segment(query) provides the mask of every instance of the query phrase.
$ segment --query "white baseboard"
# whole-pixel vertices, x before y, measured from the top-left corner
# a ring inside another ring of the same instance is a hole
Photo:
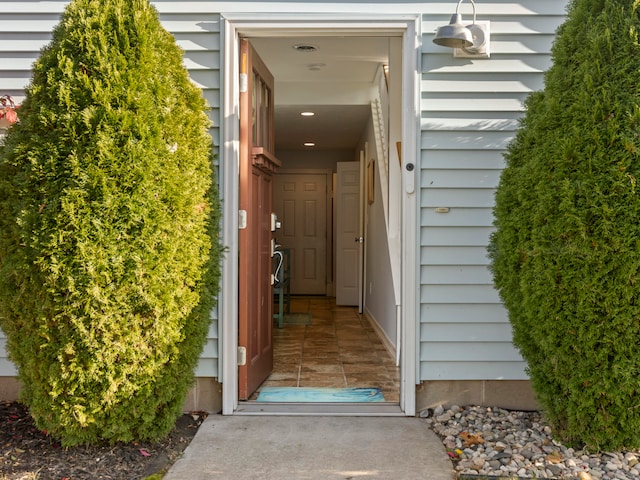
[[[365,310],[363,314],[364,316],[369,322],[391,357],[391,358],[396,359],[396,349],[395,347],[388,337],[385,331],[381,328],[379,324],[375,319],[370,313],[370,312]]]

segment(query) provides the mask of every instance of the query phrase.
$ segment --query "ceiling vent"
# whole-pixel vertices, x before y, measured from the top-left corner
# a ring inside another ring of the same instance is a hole
[[[318,50],[318,47],[314,45],[310,44],[298,44],[291,47],[297,51],[302,52],[308,53],[309,52],[314,52]]]

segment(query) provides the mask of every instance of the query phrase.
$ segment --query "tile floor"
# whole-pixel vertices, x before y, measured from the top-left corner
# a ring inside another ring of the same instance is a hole
[[[387,402],[399,403],[399,369],[366,318],[357,312],[357,308],[335,306],[335,299],[327,297],[305,297],[291,296],[291,312],[310,312],[312,316],[311,325],[286,325],[281,329],[274,327],[274,363],[273,372],[261,386],[320,387],[377,387],[381,389]]]

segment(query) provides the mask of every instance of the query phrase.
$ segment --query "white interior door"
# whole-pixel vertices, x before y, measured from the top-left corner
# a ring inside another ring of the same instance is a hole
[[[336,305],[359,305],[362,279],[362,263],[361,259],[364,245],[360,230],[360,162],[337,162],[336,214]]]
[[[281,228],[276,234],[277,242],[284,248],[290,249],[291,273],[290,284],[292,294],[325,295],[327,282],[326,273],[327,237],[327,178],[325,174],[306,174],[280,174],[275,177],[274,192],[274,209],[281,223]]]

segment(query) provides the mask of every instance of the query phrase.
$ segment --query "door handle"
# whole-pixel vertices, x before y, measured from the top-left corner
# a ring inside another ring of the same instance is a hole
[[[364,243],[364,239],[361,235],[360,237],[356,237],[355,240],[356,243]]]

